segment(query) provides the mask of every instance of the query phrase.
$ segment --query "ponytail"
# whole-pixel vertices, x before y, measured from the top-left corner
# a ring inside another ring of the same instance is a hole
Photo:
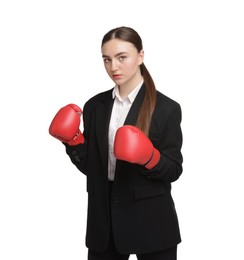
[[[141,73],[144,79],[144,83],[146,87],[145,97],[141,106],[137,120],[136,126],[140,129],[147,135],[149,134],[149,131],[151,123],[151,118],[155,108],[156,102],[156,90],[154,82],[144,63],[140,64]]]

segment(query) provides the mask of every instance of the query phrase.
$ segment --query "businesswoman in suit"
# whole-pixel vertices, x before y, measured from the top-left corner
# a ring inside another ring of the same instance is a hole
[[[75,104],[70,104],[60,109],[53,119],[49,128],[49,133],[65,145],[66,151],[72,162],[87,178],[88,205],[86,242],[89,260],[122,260],[129,259],[130,254],[136,254],[139,260],[177,260],[177,245],[181,242],[181,238],[177,215],[171,193],[171,183],[177,180],[182,173],[182,160],[181,148],[182,144],[181,117],[181,108],[178,103],[156,90],[153,80],[144,63],[144,53],[141,38],[134,29],[122,26],[111,30],[104,35],[101,49],[106,71],[115,84],[114,88],[96,95],[86,102],[83,111]],[[79,130],[81,116],[83,120],[84,133]]]

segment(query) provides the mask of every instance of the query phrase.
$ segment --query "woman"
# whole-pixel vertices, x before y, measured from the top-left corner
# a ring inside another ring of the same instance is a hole
[[[144,64],[144,53],[141,38],[134,29],[122,26],[111,30],[103,36],[101,51],[106,71],[115,84],[114,88],[92,97],[84,106],[83,115],[84,133],[79,131],[81,109],[76,105],[70,104],[60,109],[54,118],[49,129],[50,134],[64,143],[67,152],[72,162],[87,178],[88,206],[86,244],[88,248],[88,260],[109,259],[128,259],[131,254],[136,254],[139,260],[175,260],[177,247],[181,240],[178,222],[173,200],[171,196],[171,183],[177,180],[182,172],[182,160],[181,148],[182,144],[181,119],[181,109],[179,104],[156,90],[153,80]]]

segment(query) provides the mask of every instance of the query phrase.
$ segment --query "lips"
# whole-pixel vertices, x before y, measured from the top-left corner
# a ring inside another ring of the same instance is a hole
[[[120,74],[113,74],[113,79],[117,79],[121,78],[122,75]]]

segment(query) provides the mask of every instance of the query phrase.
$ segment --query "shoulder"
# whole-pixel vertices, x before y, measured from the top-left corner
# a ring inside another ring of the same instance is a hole
[[[179,103],[173,99],[157,91],[157,99],[155,109],[152,118],[152,125],[155,127],[159,127],[159,129],[164,129],[165,125],[169,122],[170,122],[179,125],[181,121],[182,117],[181,107]]]
[[[112,89],[99,93],[92,97],[86,102],[84,106],[84,110],[90,109],[94,107],[95,106],[96,106],[102,102],[103,103],[112,98],[112,90],[114,89]]]
[[[175,100],[158,91],[157,92],[157,99],[156,108],[158,109],[162,108],[161,109],[171,112],[169,111],[176,110],[181,110],[181,107],[179,103]]]

